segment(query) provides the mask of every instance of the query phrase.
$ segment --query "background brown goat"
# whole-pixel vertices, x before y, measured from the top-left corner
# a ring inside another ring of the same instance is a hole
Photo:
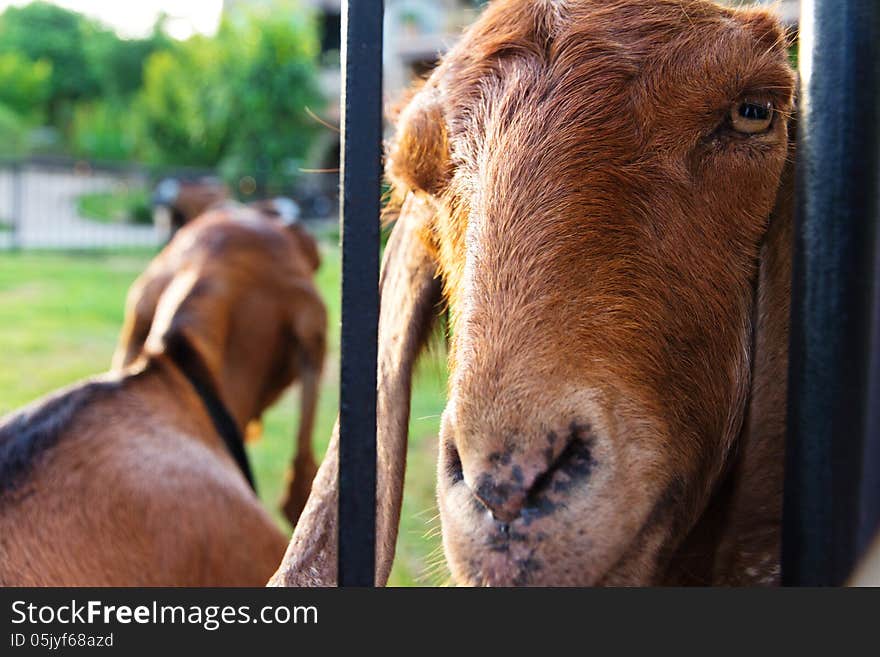
[[[495,0],[402,111],[386,167],[402,205],[384,260],[380,325],[377,583],[385,583],[392,559],[400,509],[411,371],[439,303],[447,304],[450,316],[449,392],[442,423],[438,486],[445,554],[456,582],[476,585],[773,584],[778,578],[789,284],[791,115],[794,85],[782,29],[766,12],[730,10],[699,0]],[[326,584],[335,581],[337,446],[333,442],[274,584]]]
[[[310,440],[317,386],[325,348],[326,313],[311,279],[318,264],[314,241],[297,226],[287,227],[254,211],[241,208],[213,212],[184,227],[133,286],[113,373],[77,384],[4,418],[0,425],[0,583],[6,585],[201,585],[263,585],[277,566],[287,542],[250,487],[233,455],[243,452],[243,429],[266,409],[297,376],[303,383],[303,408],[298,463],[301,476],[287,511],[297,516],[314,470]],[[231,432],[239,445],[223,444]]]

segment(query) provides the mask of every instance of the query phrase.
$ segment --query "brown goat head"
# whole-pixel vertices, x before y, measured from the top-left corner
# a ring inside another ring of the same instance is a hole
[[[456,582],[477,585],[551,585],[772,582],[776,577],[787,341],[790,129],[794,84],[782,31],[763,11],[726,9],[701,0],[495,0],[403,109],[386,166],[402,206],[384,261],[380,334],[378,576],[387,578],[398,520],[411,368],[436,303],[446,302],[450,318],[448,402],[442,420],[438,488],[445,554]],[[305,511],[313,527],[299,526],[285,563],[301,568],[322,559],[332,577],[334,552],[316,538],[320,505],[329,508],[336,497],[323,492]],[[332,457],[317,480],[332,488]],[[283,566],[275,581],[296,581]]]
[[[183,227],[129,290],[125,321],[113,362],[114,369],[121,369],[144,357],[161,358],[177,340],[186,342],[204,364],[215,388],[242,430],[261,415],[295,379],[301,380],[303,388],[297,459],[283,510],[294,524],[305,502],[316,468],[311,449],[311,436],[326,339],[326,310],[312,279],[319,262],[316,241],[298,224],[287,225],[247,207],[230,207],[209,212]]]
[[[388,168],[397,185],[428,198],[436,211],[424,238],[435,252],[451,317],[449,402],[443,416],[438,489],[446,554],[456,580],[469,583],[643,583],[684,576],[670,572],[729,470],[746,415],[752,368],[753,310],[758,257],[789,150],[787,118],[792,106],[793,84],[783,37],[775,22],[762,12],[732,12],[704,2],[504,2],[493,5],[405,110]]]

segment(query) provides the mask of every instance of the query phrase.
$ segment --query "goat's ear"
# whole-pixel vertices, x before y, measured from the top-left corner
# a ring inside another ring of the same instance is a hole
[[[296,361],[293,365],[299,373],[300,384],[300,413],[295,456],[288,474],[285,494],[281,507],[282,511],[293,526],[297,524],[308,497],[317,469],[312,446],[312,438],[316,415],[320,381],[326,346],[326,309],[317,291],[309,281],[296,280],[292,289],[285,292],[290,302],[289,309],[290,314],[289,325],[297,345],[292,356]]]
[[[377,490],[376,585],[383,585],[387,580],[393,560],[401,509],[409,418],[412,375],[417,356],[429,333],[441,293],[436,263],[425,239],[425,231],[434,211],[428,202],[410,195],[405,202],[386,247],[380,284],[381,296],[378,355],[377,416]],[[336,583],[338,472],[338,425],[312,488],[312,492],[281,565],[269,584],[278,586],[331,585]]]
[[[434,194],[441,192],[449,180],[451,167],[446,125],[437,90],[429,84],[417,93],[403,109],[398,119],[396,133],[389,146],[386,169],[389,178],[397,188]]]
[[[731,505],[720,547],[717,565],[719,579],[733,585],[778,583],[782,492],[786,426],[790,299],[791,289],[795,179],[794,148],[796,125],[793,118],[789,128],[789,156],[782,174],[775,204],[761,250],[753,316],[752,380],[748,408],[735,457]]]
[[[171,275],[166,273],[156,274],[149,269],[132,284],[127,296],[124,322],[112,360],[112,369],[119,370],[131,364],[141,353],[151,328],[159,299],[171,279]]]
[[[222,283],[200,275],[194,270],[183,269],[175,274],[162,293],[157,303],[151,328],[144,345],[144,353],[155,355],[178,350],[183,345],[188,353],[195,352],[201,361],[199,365],[207,369],[206,375],[211,377],[216,387],[223,365],[223,350],[229,330],[228,303],[218,302],[218,298],[224,296],[225,291]]]
[[[322,365],[326,348],[327,316],[326,308],[317,289],[311,281],[298,278],[284,289],[285,300],[288,310],[289,327],[301,351],[301,358],[306,361],[314,369],[320,369]]]

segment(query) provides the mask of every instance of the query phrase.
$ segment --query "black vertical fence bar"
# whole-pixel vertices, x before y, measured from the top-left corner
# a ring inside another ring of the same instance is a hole
[[[866,471],[877,473],[878,464],[865,461],[877,439],[870,416],[871,362],[878,209],[878,177],[880,173],[880,29],[880,3],[876,0],[818,0],[802,2],[801,37],[801,85],[798,157],[798,208],[794,251],[788,423],[783,542],[783,583],[789,585],[839,585],[848,577],[859,554],[859,534],[872,531],[880,501],[863,499]]]
[[[347,0],[343,3],[342,36],[342,159],[341,164],[342,306],[339,453],[339,521],[338,582],[340,586],[373,586],[375,565],[376,437],[376,385],[378,318],[379,231],[382,125],[382,0]]]
[[[875,258],[875,280],[870,372],[870,380],[868,390],[869,406],[862,466],[862,477],[859,506],[858,531],[856,538],[856,552],[862,556],[870,547],[880,527],[880,403],[876,403],[880,398],[880,258]],[[880,242],[878,242],[875,254],[880,252]],[[879,209],[876,216],[880,216]]]

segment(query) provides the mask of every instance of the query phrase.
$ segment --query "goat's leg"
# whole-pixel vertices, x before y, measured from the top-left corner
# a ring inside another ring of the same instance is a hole
[[[313,480],[317,471],[317,466],[314,455],[312,440],[316,412],[320,374],[320,366],[310,362],[303,370],[301,377],[301,414],[297,439],[297,450],[288,476],[287,489],[281,508],[286,518],[295,526],[308,498]]]

